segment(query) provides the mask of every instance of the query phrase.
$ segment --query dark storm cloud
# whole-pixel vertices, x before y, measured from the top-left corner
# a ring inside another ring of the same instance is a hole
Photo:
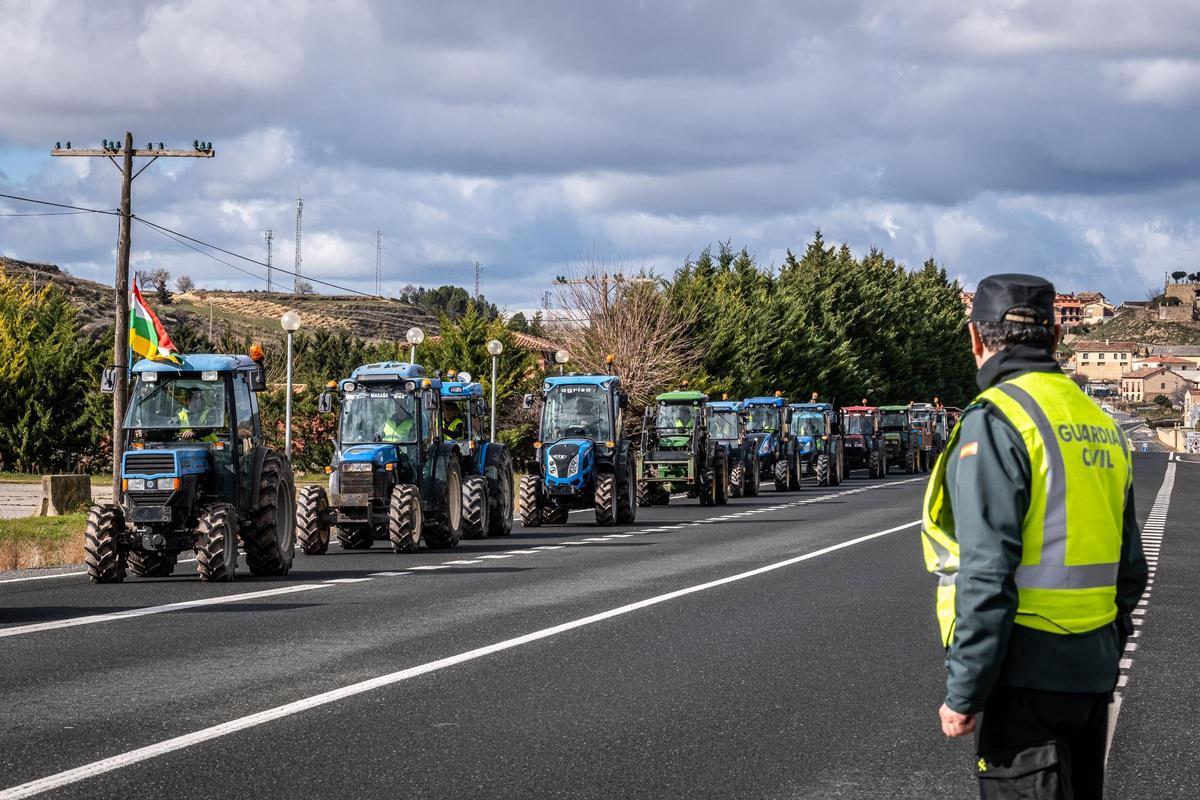
[[[63,138],[91,144],[125,131],[176,144],[211,138],[219,151],[211,163],[156,164],[137,184],[137,212],[240,251],[262,256],[262,228],[276,228],[276,262],[290,263],[293,201],[298,187],[305,196],[305,272],[374,289],[374,230],[386,231],[386,286],[469,280],[472,261],[484,262],[486,293],[516,307],[534,305],[546,280],[589,251],[669,270],[710,241],[730,239],[771,260],[818,228],[860,251],[875,244],[913,264],[933,254],[968,281],[995,269],[1040,269],[1070,286],[1133,296],[1196,243],[1189,192],[1200,166],[1200,9],[1192,3],[1026,2],[822,2],[403,3],[210,1],[206,2],[2,4],[0,48],[24,69],[0,79],[0,187],[100,207],[115,206],[115,172],[102,163],[27,165],[28,153]],[[0,221],[0,249],[17,256],[61,262],[93,277],[107,277],[114,243],[110,221],[67,217]],[[246,277],[145,231],[137,231],[137,260],[191,273],[204,285],[252,285]]]

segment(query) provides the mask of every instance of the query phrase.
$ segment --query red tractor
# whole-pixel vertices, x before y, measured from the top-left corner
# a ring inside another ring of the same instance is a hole
[[[874,406],[862,405],[843,407],[840,412],[844,451],[844,477],[849,478],[853,469],[864,469],[868,471],[868,477],[881,478],[887,474],[887,452],[881,425],[881,414],[878,408]]]

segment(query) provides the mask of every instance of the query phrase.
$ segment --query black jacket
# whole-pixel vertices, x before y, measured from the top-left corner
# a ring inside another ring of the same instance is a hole
[[[1015,428],[986,401],[968,407],[962,419],[959,442],[977,442],[977,456],[960,461],[955,451],[947,455],[947,489],[955,521],[955,535],[960,547],[960,567],[956,581],[956,628],[947,657],[947,705],[961,713],[979,712],[995,683],[1058,692],[1101,693],[1114,689],[1123,639],[1116,623],[1085,634],[1058,635],[1013,624],[1019,597],[1013,576],[1021,558],[1021,529],[1030,498],[1031,464],[1023,441]],[[1131,487],[1125,501],[1123,537],[1117,587],[1118,615],[1130,615],[1145,588],[1148,574]],[[1059,372],[1059,366],[1047,352],[1021,345],[994,355],[980,369],[977,378],[981,391],[1030,371]]]

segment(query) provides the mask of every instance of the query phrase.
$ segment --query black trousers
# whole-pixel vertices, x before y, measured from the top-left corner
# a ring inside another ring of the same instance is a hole
[[[976,732],[977,774],[980,780],[980,797],[985,800],[1097,800],[1102,798],[1109,694],[1060,693],[997,685],[986,703]]]

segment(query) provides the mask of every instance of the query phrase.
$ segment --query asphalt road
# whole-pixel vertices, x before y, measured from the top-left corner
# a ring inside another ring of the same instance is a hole
[[[711,510],[683,500],[665,509],[641,509],[637,525],[599,530],[577,513],[568,526],[515,531],[510,538],[465,542],[455,551],[399,556],[382,549],[298,558],[289,578],[202,585],[184,562],[174,578],[95,587],[79,576],[0,575],[0,798],[24,796],[16,787],[54,797],[573,797],[919,798],[975,796],[970,741],[945,741],[936,725],[943,675],[933,616],[933,582],[922,570],[916,523],[924,480],[897,475],[880,482],[857,478],[837,488],[763,495]],[[1195,638],[1191,634],[1200,561],[1193,525],[1200,464],[1168,464],[1166,455],[1136,456],[1138,511],[1146,516],[1170,468],[1177,505],[1166,512],[1163,565],[1127,675],[1109,769],[1122,797],[1185,797],[1161,777],[1173,769],[1182,788],[1200,785],[1194,764],[1176,763],[1174,754],[1195,753]]]

